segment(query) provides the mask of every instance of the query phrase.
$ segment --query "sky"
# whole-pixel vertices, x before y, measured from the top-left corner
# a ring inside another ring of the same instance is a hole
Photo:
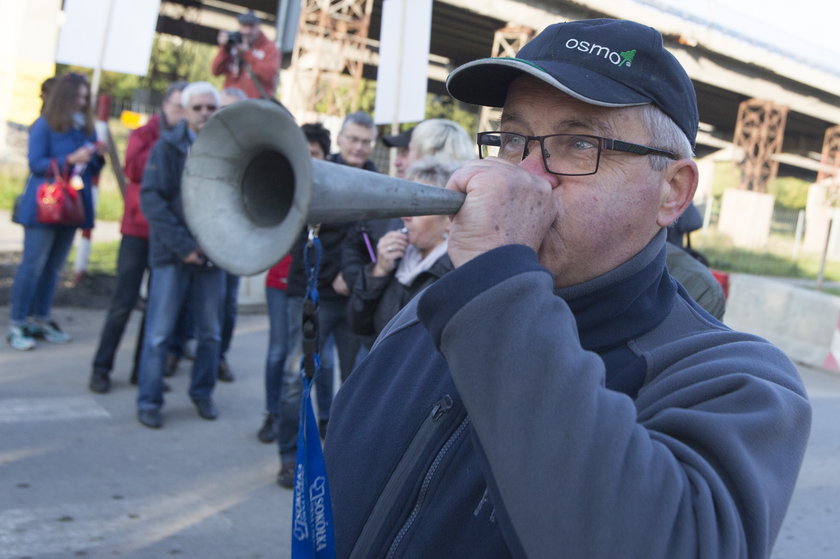
[[[746,37],[834,74],[840,76],[840,0],[724,0],[634,0],[640,3],[669,11],[681,12],[740,36]]]

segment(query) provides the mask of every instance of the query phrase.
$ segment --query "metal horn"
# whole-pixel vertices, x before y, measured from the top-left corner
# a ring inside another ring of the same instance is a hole
[[[310,157],[305,136],[288,111],[271,101],[248,100],[235,103],[219,111],[206,123],[192,146],[184,168],[181,191],[183,206],[188,227],[210,260],[230,272],[239,275],[251,275],[268,269],[289,251],[306,224],[329,222],[345,222],[365,219],[425,215],[444,215],[456,213],[463,202],[464,194],[329,162],[314,160]]]

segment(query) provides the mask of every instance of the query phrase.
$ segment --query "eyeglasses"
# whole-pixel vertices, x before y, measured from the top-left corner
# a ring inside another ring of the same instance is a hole
[[[348,135],[342,135],[350,144],[367,145],[373,145],[374,139],[365,138],[361,138],[356,136]]]
[[[637,155],[656,155],[678,160],[678,156],[672,152],[632,143],[592,135],[570,134],[554,134],[542,136],[530,136],[507,132],[492,131],[478,133],[477,140],[480,158],[495,157],[514,163],[518,163],[530,155],[529,145],[533,141],[539,142],[545,170],[554,175],[576,176],[591,175],[598,171],[602,150],[621,152]]]
[[[195,105],[191,106],[191,109],[195,112],[199,112],[202,108],[208,110],[209,112],[213,112],[217,110],[217,106],[212,104],[207,104],[203,105],[199,104],[200,105]]]

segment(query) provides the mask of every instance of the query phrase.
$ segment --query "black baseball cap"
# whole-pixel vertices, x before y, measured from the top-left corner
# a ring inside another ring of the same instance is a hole
[[[447,79],[446,87],[452,97],[473,104],[500,107],[504,105],[509,86],[519,75],[528,74],[583,102],[604,107],[624,107],[653,104],[671,118],[684,132],[694,147],[696,139],[699,118],[695,91],[691,81],[684,69],[672,54],[665,49],[662,36],[657,30],[631,21],[612,19],[591,19],[550,25],[521,49],[515,58],[504,57],[479,59],[465,64],[454,70]]]
[[[382,141],[388,148],[404,148],[409,146],[414,127],[395,135],[382,135]]]

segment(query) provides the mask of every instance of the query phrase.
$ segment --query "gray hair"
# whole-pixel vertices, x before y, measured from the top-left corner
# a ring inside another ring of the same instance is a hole
[[[347,115],[342,123],[341,132],[344,131],[348,124],[355,124],[370,129],[375,128],[375,124],[371,116],[363,111],[357,111]]]
[[[181,100],[182,107],[188,108],[191,104],[192,97],[196,96],[209,94],[213,96],[217,106],[221,104],[220,96],[218,91],[211,83],[204,81],[200,81],[196,82],[192,82],[183,89]]]
[[[442,154],[426,156],[412,163],[406,172],[406,179],[412,181],[435,186],[444,187],[448,181],[453,172],[460,166],[460,162],[455,161]]]
[[[453,121],[446,119],[429,119],[418,124],[411,135],[410,147],[414,149],[420,157],[429,155],[442,154],[454,161],[463,161],[476,158],[474,143],[466,131],[459,125]]]
[[[673,152],[681,159],[690,158],[695,155],[690,141],[682,130],[674,121],[658,108],[651,104],[638,107],[640,121],[649,135],[650,141],[650,146]],[[652,168],[657,171],[662,171],[673,161],[663,156],[648,156],[648,160]]]

